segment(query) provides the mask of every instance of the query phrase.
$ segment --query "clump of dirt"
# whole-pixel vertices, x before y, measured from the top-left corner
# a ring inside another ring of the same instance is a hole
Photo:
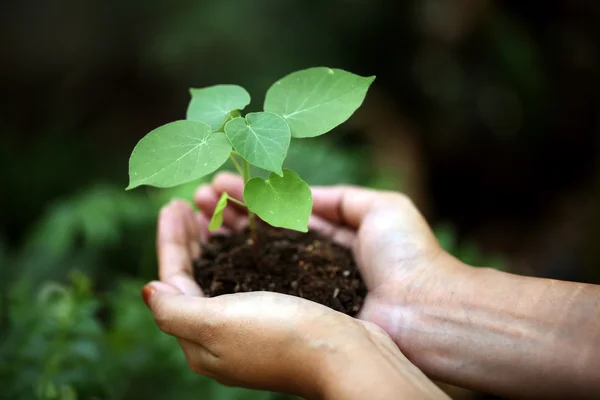
[[[209,242],[202,245],[202,257],[194,262],[194,277],[207,295],[211,297],[239,292],[268,291],[292,295],[314,301],[351,316],[356,316],[362,305],[367,291],[350,250],[340,245],[312,230],[307,233],[262,226],[258,229],[258,251],[256,255],[249,229],[227,236],[213,236]]]

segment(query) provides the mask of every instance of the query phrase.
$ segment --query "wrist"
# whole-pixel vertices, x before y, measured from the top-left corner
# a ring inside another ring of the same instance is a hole
[[[384,329],[407,357],[413,361],[413,355],[420,351],[418,336],[415,332],[420,330],[423,325],[428,314],[435,310],[442,310],[452,302],[461,301],[458,297],[466,293],[473,293],[477,288],[476,268],[467,265],[445,252],[440,252],[436,257],[421,265],[415,266],[410,272],[393,278],[385,285],[370,294],[359,318],[373,322]]]
[[[375,325],[369,327],[357,322],[363,332],[363,337],[359,340],[349,341],[337,351],[326,354],[320,364],[322,369],[320,375],[324,378],[321,384],[320,399],[348,400],[369,398],[382,400],[402,398],[447,398],[442,391],[402,354],[391,338]]]

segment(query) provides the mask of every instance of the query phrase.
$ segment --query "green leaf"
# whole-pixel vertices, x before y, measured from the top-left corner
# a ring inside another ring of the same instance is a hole
[[[324,67],[316,67],[295,72],[288,75],[273,84],[267,92],[263,110],[281,115],[289,124],[293,138],[305,138],[319,136],[329,131],[347,120],[363,102],[368,89],[375,77],[363,77],[338,69],[332,69]]]
[[[211,173],[218,169],[228,158],[232,150],[229,141],[223,133],[213,133],[210,127],[204,123],[195,121],[176,121],[160,127],[152,131],[139,141],[132,153],[129,164],[129,171],[130,183],[127,189],[132,189],[141,185],[149,185],[163,188],[170,187],[189,182]]]
[[[287,153],[291,139],[290,128],[284,119],[276,114],[268,112],[248,113],[245,118],[234,118],[225,125],[225,132],[233,147],[245,160],[256,166],[276,173],[281,176],[283,175],[282,169],[282,165]]]
[[[293,171],[289,169],[283,169],[283,178],[271,172],[268,181],[258,177],[249,180],[246,184],[244,191],[244,200],[248,208],[271,226],[291,229],[307,233],[308,220],[312,210],[312,194],[308,185]]]
[[[209,125],[213,131],[217,131],[221,129],[233,111],[244,109],[250,102],[250,96],[246,90],[240,86],[234,85],[217,85],[199,89],[191,88],[190,93],[192,97],[187,110],[187,120],[191,120],[203,122]]]
[[[227,206],[227,201],[229,197],[227,193],[223,192],[216,206],[209,224],[209,231],[214,231],[218,229],[222,226],[223,220],[223,212]]]

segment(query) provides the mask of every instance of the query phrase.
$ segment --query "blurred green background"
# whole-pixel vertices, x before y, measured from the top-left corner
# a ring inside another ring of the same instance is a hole
[[[312,184],[348,183],[406,191],[427,217],[444,247],[466,262],[531,275],[599,282],[600,182],[599,141],[600,131],[600,3],[591,1],[385,0],[203,0],[174,2],[98,0],[12,1],[0,3],[0,83],[4,99],[0,114],[1,217],[0,236],[0,399],[269,399],[280,395],[223,387],[190,371],[175,340],[159,332],[138,293],[144,283],[156,277],[154,245],[157,210],[173,197],[191,198],[197,183],[170,190],[141,189],[126,193],[128,156],[136,142],[154,127],[184,117],[189,88],[229,82],[245,86],[254,98],[250,108],[257,110],[270,83],[296,69],[324,65],[378,77],[364,105],[350,121],[327,136],[295,142],[288,163]],[[456,399],[477,395],[453,390]]]

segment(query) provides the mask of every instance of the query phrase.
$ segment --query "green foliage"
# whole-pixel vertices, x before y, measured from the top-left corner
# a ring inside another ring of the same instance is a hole
[[[221,196],[216,206],[209,225],[209,230],[212,231],[216,230],[222,226],[223,220],[223,212],[227,205],[227,201],[229,197],[225,191]]]
[[[228,159],[231,152],[231,146],[224,134],[213,134],[210,126],[202,122],[194,121],[175,121],[154,130],[144,137],[135,147],[130,159],[130,183],[128,189],[132,189],[141,185],[150,185],[158,187],[170,187],[189,182],[214,172]]]
[[[139,290],[143,283],[136,280],[123,280],[110,295],[98,296],[89,278],[75,270],[66,283],[49,282],[41,286],[37,295],[31,296],[28,283],[22,281],[11,289],[8,313],[11,330],[3,336],[0,348],[0,384],[3,398],[53,400],[100,398],[110,400],[141,399],[189,399],[208,398],[220,400],[232,399],[263,400],[288,397],[271,393],[224,387],[210,379],[196,374],[190,370],[175,338],[163,334],[156,326],[151,314],[140,299]]]
[[[249,209],[261,217],[266,222],[273,226],[286,228],[306,232],[309,217],[312,210],[312,194],[308,185],[292,170],[284,169],[282,178],[272,172],[267,180],[257,177],[253,178],[247,182],[244,191],[244,198]]]
[[[237,117],[228,122],[225,126],[225,132],[234,150],[238,152],[242,158],[259,168],[274,172],[281,176],[283,175],[282,166],[288,150],[291,141],[290,128],[284,119],[276,114],[267,112],[260,112],[258,113],[248,113],[245,118]]]
[[[363,102],[368,89],[376,77],[363,77],[338,69],[319,67],[294,72],[274,83],[267,92],[264,106],[265,112],[248,113],[243,119],[239,113],[251,100],[245,89],[235,85],[218,85],[200,89],[190,89],[192,98],[188,107],[187,121],[176,121],[153,130],[136,145],[130,159],[130,189],[143,185],[162,187],[172,187],[201,178],[217,170],[230,158],[246,182],[244,198],[250,211],[251,228],[255,214],[271,225],[306,232],[312,201],[309,187],[298,175],[289,170],[285,174],[282,168],[292,138],[308,138],[324,134],[347,120]],[[266,180],[259,178],[251,180],[250,165],[274,173]],[[223,209],[228,201],[224,196],[216,215],[211,220],[212,229],[221,225]],[[241,156],[243,167],[235,160]]]
[[[187,120],[200,121],[209,125],[213,131],[217,131],[221,129],[233,112],[244,109],[250,102],[250,96],[244,88],[236,85],[216,85],[211,87],[198,89],[190,88],[190,93],[192,98],[189,104],[186,117]]]
[[[152,249],[154,223],[159,205],[151,202],[141,193],[125,193],[116,186],[107,184],[96,184],[73,194],[59,199],[48,205],[46,210],[36,221],[16,259],[11,255],[10,262],[19,266],[18,268],[7,268],[2,280],[9,280],[12,275],[27,275],[32,283],[64,276],[69,269],[80,268],[92,276],[105,273],[103,266],[110,258],[110,253],[105,250],[111,246],[118,246],[128,243],[130,252],[136,253],[144,250],[145,245]],[[134,271],[139,264],[130,263],[127,267]],[[136,230],[137,241],[131,239]]]
[[[290,74],[273,84],[266,94],[264,109],[281,115],[289,123],[293,138],[305,138],[319,136],[329,131],[347,120],[362,103],[366,95],[368,88],[376,77],[361,77],[342,70],[319,67],[295,72]]]

